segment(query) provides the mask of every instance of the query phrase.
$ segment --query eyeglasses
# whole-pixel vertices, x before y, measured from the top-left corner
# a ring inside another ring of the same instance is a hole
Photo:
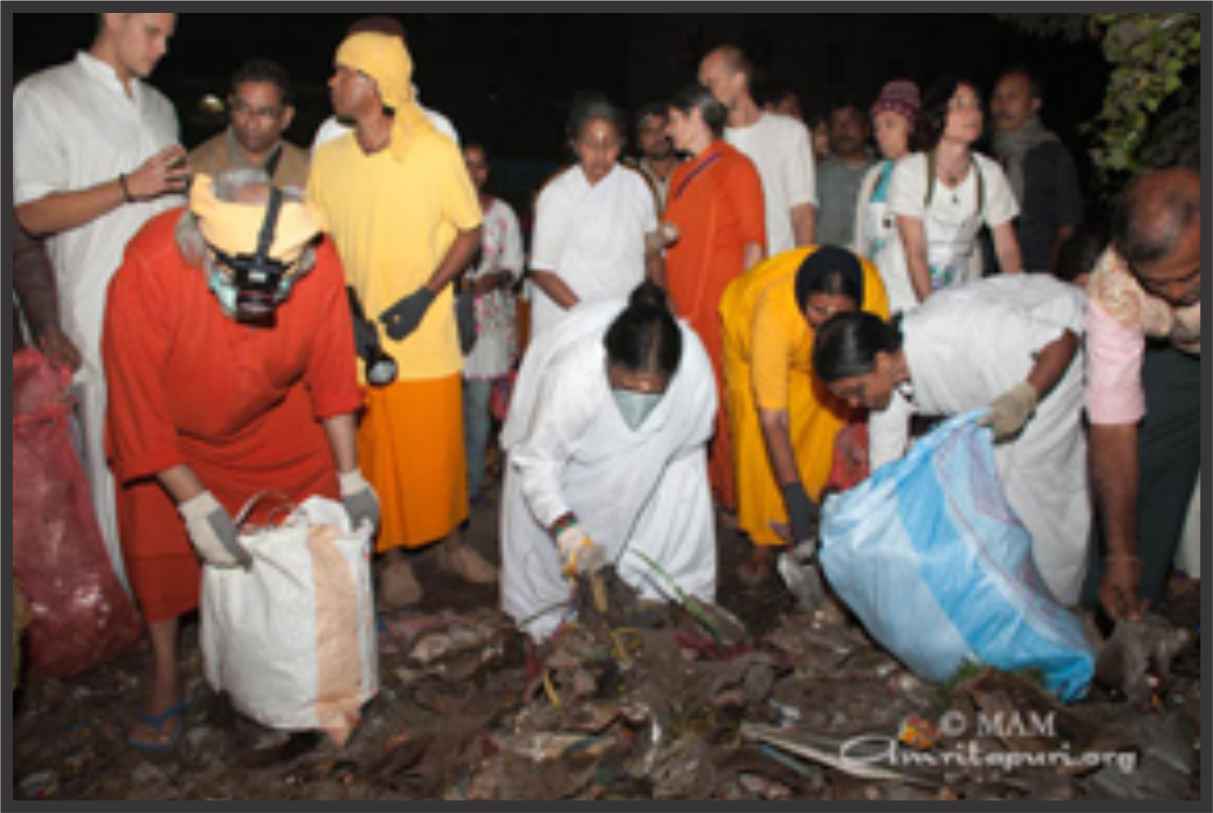
[[[280,116],[283,111],[283,106],[254,107],[249,105],[239,98],[229,98],[229,109],[233,115],[244,115],[265,118],[276,118]]]

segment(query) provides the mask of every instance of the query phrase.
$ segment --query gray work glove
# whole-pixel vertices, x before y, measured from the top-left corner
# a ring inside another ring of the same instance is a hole
[[[786,509],[789,517],[792,544],[796,545],[813,539],[813,525],[816,509],[799,481],[781,486]]]
[[[993,401],[987,415],[981,419],[980,424],[991,427],[996,442],[1004,440],[1015,435],[1022,429],[1038,403],[1038,396],[1034,387],[1025,381],[1016,385]]]
[[[379,321],[383,324],[390,338],[400,341],[416,329],[436,295],[426,287],[422,286],[412,293],[403,297],[379,315]]]
[[[349,516],[352,528],[357,529],[363,520],[369,521],[373,530],[378,524],[380,517],[379,499],[371,486],[365,479],[358,468],[345,472],[338,472],[339,486],[343,504]]]
[[[249,552],[238,540],[237,530],[231,517],[210,491],[204,491],[194,497],[180,503],[176,508],[185,521],[188,535],[199,557],[208,565],[223,568],[241,567],[248,569],[252,564],[252,558]]]

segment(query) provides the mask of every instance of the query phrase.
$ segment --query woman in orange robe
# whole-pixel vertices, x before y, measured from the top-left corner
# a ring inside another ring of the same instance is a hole
[[[726,412],[722,361],[723,353],[719,303],[727,284],[763,258],[765,235],[764,207],[760,177],[751,160],[721,139],[727,112],[706,87],[696,84],[684,88],[670,102],[668,132],[676,148],[693,154],[693,158],[679,166],[671,176],[663,221],[676,227],[679,237],[666,251],[666,286],[678,314],[688,320],[708,350],[716,380],[719,405],[709,460],[709,475],[716,502],[730,514],[736,510],[733,455]]]
[[[272,327],[240,323],[225,311],[208,284],[219,273],[210,248],[199,240],[199,226],[178,223],[191,214],[175,208],[150,220],[128,244],[123,263],[109,284],[101,348],[109,394],[105,442],[118,487],[117,510],[126,571],[149,628],[153,653],[145,712],[130,737],[130,745],[151,750],[167,750],[180,734],[182,719],[175,660],[178,617],[198,606],[201,568],[164,473],[185,468],[232,518],[252,495],[271,488],[296,502],[314,494],[339,499],[339,481],[356,462],[353,415],[363,401],[356,380],[353,336],[342,268],[330,240],[305,250],[295,268],[305,268],[276,309]],[[186,260],[187,231],[201,256]]]

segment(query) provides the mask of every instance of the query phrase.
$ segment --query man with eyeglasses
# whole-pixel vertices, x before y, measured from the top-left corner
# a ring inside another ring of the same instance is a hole
[[[1100,574],[1098,599],[1111,618],[1138,618],[1147,605],[1165,599],[1166,576],[1173,560],[1200,463],[1200,175],[1191,168],[1172,168],[1145,173],[1130,184],[1118,205],[1112,221],[1112,244],[1097,262],[1088,285],[1087,344],[1087,409],[1090,422],[1090,456],[1094,490],[1102,520],[1105,553],[1089,572]],[[1094,603],[1095,578],[1088,580],[1087,601]]]
[[[228,100],[229,128],[195,148],[189,155],[191,163],[195,171],[215,175],[228,169],[255,168],[264,170],[277,186],[290,186],[305,190],[308,178],[310,156],[307,151],[285,140],[282,135],[291,125],[295,112],[289,76],[283,67],[273,61],[257,59],[246,63],[233,74]]]

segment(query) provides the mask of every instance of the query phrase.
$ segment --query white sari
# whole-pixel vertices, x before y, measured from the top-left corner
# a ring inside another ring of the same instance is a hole
[[[627,296],[645,277],[644,235],[656,229],[656,215],[652,194],[642,176],[636,171],[616,164],[607,175],[591,187],[580,165],[574,165],[557,176],[543,188],[536,202],[531,261],[532,268],[557,274],[584,303]],[[532,301],[532,335],[538,335],[561,319],[567,312],[536,285]]]
[[[570,583],[562,577],[560,556],[545,528],[567,511],[574,512],[582,529],[607,552],[621,577],[648,598],[668,598],[673,590],[635,551],[654,559],[682,590],[703,600],[714,601],[716,581],[715,526],[706,468],[706,444],[712,432],[717,393],[708,356],[692,328],[680,321],[683,345],[680,363],[662,399],[636,430],[629,428],[615,403],[606,376],[605,332],[626,303],[617,300],[575,306],[567,319],[537,337],[525,354],[500,444],[509,457],[503,490],[500,535],[502,547],[501,605],[536,641],[547,637],[569,614]]]
[[[912,398],[896,391],[887,409],[869,414],[871,470],[904,454],[909,438],[908,422],[912,415],[952,415],[989,405],[994,398],[1026,379],[1034,363],[1034,354],[1068,329],[1082,337],[1086,297],[1077,287],[1043,274],[999,275],[940,291],[905,315],[902,325],[904,349],[911,376]],[[1018,436],[995,446],[995,459],[1007,500],[1033,537],[1033,555],[1042,577],[1058,601],[1069,606],[1076,601],[1085,576],[1087,547],[1092,511],[1087,465],[1086,436],[1082,425],[1084,364],[1081,347],[1065,372],[1043,399]]]

